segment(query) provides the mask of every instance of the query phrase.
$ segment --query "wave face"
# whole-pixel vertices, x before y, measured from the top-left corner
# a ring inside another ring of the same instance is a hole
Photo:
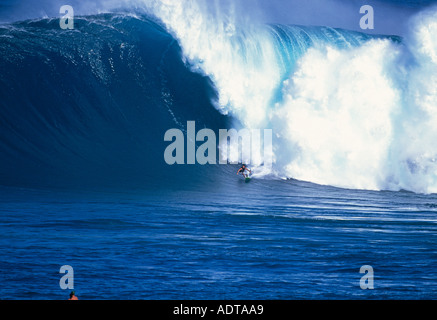
[[[198,126],[205,126],[216,130],[227,127],[228,119],[217,111],[210,102],[215,92],[208,79],[190,71],[181,59],[181,51],[176,41],[159,25],[147,18],[141,19],[124,15],[106,14],[75,19],[75,30],[60,30],[58,19],[46,19],[16,23],[0,27],[0,70],[0,150],[1,156],[0,183],[4,185],[33,186],[116,186],[122,188],[152,184],[166,183],[185,178],[189,171],[184,165],[178,168],[168,166],[164,161],[164,133],[171,128],[183,128],[188,120],[196,120]]]
[[[165,130],[176,127],[184,128],[188,119],[214,130],[231,127],[273,128],[274,166],[271,175],[354,189],[391,190],[403,189],[426,193],[437,192],[437,129],[435,125],[437,114],[437,14],[426,11],[418,18],[410,38],[402,40],[396,37],[378,37],[350,31],[330,28],[257,24],[230,3],[227,7],[211,6],[205,1],[139,1],[148,16],[107,14],[76,19],[75,30],[60,32],[57,18],[10,24],[0,29],[1,58],[0,149],[3,156],[0,177],[2,184],[36,184],[71,181],[79,183],[110,181],[125,182],[155,181],[158,176],[168,174],[170,180],[200,170],[211,172],[206,166],[196,166],[195,170],[182,166],[167,166],[163,160]]]

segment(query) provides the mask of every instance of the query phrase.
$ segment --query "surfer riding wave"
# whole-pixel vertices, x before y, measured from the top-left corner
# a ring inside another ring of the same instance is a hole
[[[250,176],[248,175],[252,172],[251,171],[244,163],[239,169],[237,172],[237,176],[241,171],[241,174],[246,178]],[[247,171],[250,173],[245,173],[245,171]]]

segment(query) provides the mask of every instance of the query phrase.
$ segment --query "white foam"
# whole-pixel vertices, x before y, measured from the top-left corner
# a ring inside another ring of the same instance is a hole
[[[282,176],[340,187],[379,190],[383,189],[396,190],[405,189],[417,192],[437,192],[437,11],[426,11],[414,22],[412,36],[401,45],[389,40],[372,40],[356,47],[342,49],[322,43],[307,51],[297,63],[294,71],[283,81],[283,66],[279,60],[277,45],[269,29],[243,19],[232,5],[223,7],[217,2],[202,0],[162,1],[145,1],[147,8],[163,21],[179,41],[183,49],[185,58],[198,70],[210,76],[220,94],[216,106],[224,113],[232,113],[248,128],[272,127],[274,136],[273,146],[276,171]],[[275,103],[273,98],[280,92],[281,96]]]

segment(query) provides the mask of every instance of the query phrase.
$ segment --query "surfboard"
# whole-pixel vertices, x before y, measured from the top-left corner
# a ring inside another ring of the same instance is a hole
[[[245,177],[245,181],[246,183],[250,181],[251,179],[251,177]]]

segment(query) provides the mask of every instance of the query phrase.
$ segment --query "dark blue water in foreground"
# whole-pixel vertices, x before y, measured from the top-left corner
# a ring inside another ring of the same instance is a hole
[[[369,192],[345,190],[290,181],[272,181],[254,180],[247,184],[235,179],[233,193],[189,191],[118,193],[71,193],[2,188],[0,194],[0,297],[4,299],[67,299],[70,290],[61,290],[59,268],[63,265],[71,265],[74,270],[74,288],[80,299],[437,299],[437,195],[425,196],[404,192]],[[374,267],[374,290],[360,289],[360,268],[363,264]]]

